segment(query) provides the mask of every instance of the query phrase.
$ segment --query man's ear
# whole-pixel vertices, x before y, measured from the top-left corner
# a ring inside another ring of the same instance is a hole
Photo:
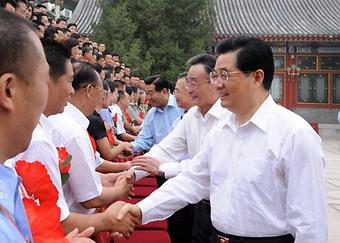
[[[91,96],[92,91],[93,93],[92,85],[90,85],[90,84],[86,86],[86,95],[89,99]]]
[[[168,89],[164,88],[163,87],[162,93],[164,94],[168,94]]]
[[[258,87],[262,86],[262,85],[264,78],[264,74],[263,70],[259,69],[253,72],[256,86]]]
[[[13,98],[15,97],[17,85],[18,84],[16,75],[15,75],[11,73],[6,73],[0,76],[0,109],[10,111],[14,109],[14,103]]]

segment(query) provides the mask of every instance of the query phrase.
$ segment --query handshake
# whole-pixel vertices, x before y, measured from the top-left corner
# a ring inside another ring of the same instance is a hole
[[[141,224],[142,220],[142,214],[140,209],[138,206],[127,203],[120,201],[118,201],[109,206],[103,213],[105,214],[105,225],[108,225],[111,232],[114,232],[113,235],[114,238],[120,238],[122,237],[129,238],[135,229],[136,225]]]

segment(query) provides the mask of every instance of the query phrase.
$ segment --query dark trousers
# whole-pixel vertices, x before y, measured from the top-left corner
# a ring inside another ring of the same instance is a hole
[[[172,243],[190,243],[192,240],[192,236],[193,226],[195,214],[195,205],[191,204],[190,204],[178,211],[168,218],[168,232]],[[160,186],[167,180],[162,177],[156,177],[158,186],[160,187]]]
[[[190,243],[192,240],[192,233],[195,214],[195,205],[191,204],[187,205],[187,206],[176,212],[170,217],[168,219],[168,232],[172,243]]]
[[[195,218],[192,235],[192,243],[216,243],[217,241],[217,235],[213,226],[212,225],[210,216],[211,214],[210,203],[206,200],[202,200],[202,201],[196,204],[195,217]]]

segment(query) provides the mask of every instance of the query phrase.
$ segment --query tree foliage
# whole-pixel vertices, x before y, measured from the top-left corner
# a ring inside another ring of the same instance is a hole
[[[206,47],[211,44],[213,39],[214,27],[214,0],[118,0],[109,2],[104,0],[101,4],[103,11],[101,19],[95,28],[94,37],[97,41],[105,43],[112,50],[118,51],[122,56],[123,61],[132,68],[133,72],[143,77],[152,74],[162,74],[171,79],[175,79],[178,74],[186,69],[185,61],[194,55],[204,52]]]

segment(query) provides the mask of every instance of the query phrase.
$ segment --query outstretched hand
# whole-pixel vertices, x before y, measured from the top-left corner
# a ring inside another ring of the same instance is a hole
[[[115,232],[117,238],[118,238],[120,233],[122,235],[128,239],[133,232],[135,227],[139,222],[139,219],[135,216],[132,214],[128,212],[122,217],[118,218],[118,215],[121,210],[126,204],[125,202],[119,201],[115,203],[114,203],[110,206],[104,211],[105,217],[105,222],[109,227],[111,232]]]
[[[95,231],[94,227],[90,227],[86,229],[83,231],[84,232],[78,233],[78,228],[74,229],[73,231],[69,233],[65,236],[67,240],[72,243],[95,243],[94,241],[89,238],[94,232]]]
[[[134,158],[132,162],[133,167],[134,166],[137,166],[136,169],[145,171],[153,175],[160,175],[159,167],[161,163],[160,161],[155,158],[148,156],[139,156],[135,158]]]
[[[127,215],[130,215],[135,218],[134,219],[137,225],[142,223],[142,213],[140,209],[137,205],[134,205],[127,203],[122,207],[121,207],[119,211],[117,216],[118,220],[120,220],[124,219]]]

